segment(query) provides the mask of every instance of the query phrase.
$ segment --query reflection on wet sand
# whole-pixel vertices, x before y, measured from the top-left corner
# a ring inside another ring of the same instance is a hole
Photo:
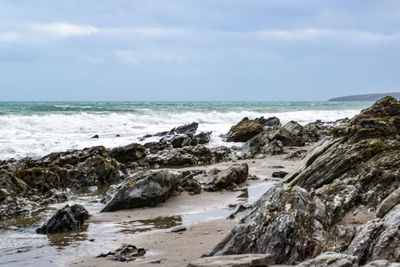
[[[62,249],[68,246],[73,244],[78,245],[80,241],[84,241],[88,239],[87,230],[88,232],[88,225],[89,224],[85,223],[80,228],[73,232],[69,233],[48,234],[47,236],[49,244],[49,245],[57,247],[57,249]]]

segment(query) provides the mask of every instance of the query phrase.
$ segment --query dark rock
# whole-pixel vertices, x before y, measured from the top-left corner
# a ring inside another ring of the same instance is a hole
[[[256,121],[265,127],[281,127],[281,124],[279,118],[275,117],[270,117],[266,119],[266,118],[263,117],[257,118],[254,120]]]
[[[237,164],[222,171],[217,169],[213,169],[206,173],[195,176],[194,179],[198,181],[202,186],[204,190],[209,191],[218,191],[224,189],[234,189],[238,185],[242,183],[247,180],[248,174],[248,166],[245,162],[245,164]]]
[[[296,151],[292,151],[288,153],[288,154],[283,157],[283,160],[298,160],[304,158],[307,153],[307,150],[294,150]]]
[[[292,121],[289,121],[284,127],[268,132],[267,139],[270,141],[276,140],[281,141],[284,146],[304,146],[305,144],[305,137],[306,133],[304,129],[301,125],[296,122]]]
[[[186,125],[180,126],[169,131],[168,135],[179,134],[184,134],[186,135],[190,134],[194,135],[197,130],[198,126],[198,123],[194,122],[190,123],[192,124],[188,124]]]
[[[178,226],[172,229],[171,232],[173,232],[173,233],[186,231],[187,229],[186,227],[181,225],[182,226]]]
[[[272,177],[279,178],[284,178],[288,173],[284,171],[277,171],[272,173]]]
[[[185,146],[189,145],[193,138],[187,135],[177,135],[173,137],[170,142],[173,148],[181,148]]]
[[[172,173],[164,170],[157,171],[150,171],[137,173],[123,182],[122,187],[106,205],[101,212],[108,212],[125,209],[130,209],[144,207],[151,207],[168,199],[172,195],[176,188],[178,181],[178,175]]]
[[[89,218],[89,214],[87,210],[81,205],[76,204],[72,206],[67,205],[60,210],[45,224],[41,227],[36,230],[37,233],[44,234],[50,234],[70,232],[77,229],[82,225],[85,220]]]
[[[114,158],[118,161],[122,163],[127,163],[132,162],[145,157],[146,155],[146,151],[144,147],[143,146],[139,144],[133,143],[134,144],[126,145],[128,146],[118,147],[113,149],[108,153],[110,157]]]
[[[250,120],[246,117],[237,124],[231,128],[228,134],[227,135],[227,141],[230,142],[245,142],[247,141],[258,134],[263,131],[263,126],[256,121],[254,120]]]
[[[328,264],[332,266],[342,266],[361,265],[379,260],[385,260],[389,262],[400,262],[398,250],[400,243],[400,209],[396,191],[400,186],[399,172],[400,166],[400,102],[388,96],[377,102],[346,123],[334,129],[333,138],[326,138],[320,141],[305,158],[302,165],[292,174],[288,175],[274,188],[267,191],[257,202],[254,208],[213,251],[212,255],[256,253],[270,253],[277,264],[296,264],[313,258],[310,262],[306,262],[301,266],[312,266]],[[320,254],[327,251],[333,251],[350,256],[332,254]]]
[[[98,139],[99,137],[99,135],[95,134],[97,135],[92,136],[91,139]]]
[[[201,132],[193,137],[193,139],[191,143],[191,145],[204,144],[205,144],[209,143],[211,138],[211,133],[213,132]]]
[[[144,256],[146,254],[146,250],[143,248],[139,248],[135,247],[137,246],[124,244],[114,252],[103,253],[97,256],[96,258],[106,257],[112,260],[113,261],[127,262],[134,261],[138,257]]]
[[[354,256],[343,254],[332,252],[325,252],[317,257],[306,261],[301,263],[296,266],[301,267],[315,267],[319,266],[324,267],[348,267],[357,266],[358,258]]]

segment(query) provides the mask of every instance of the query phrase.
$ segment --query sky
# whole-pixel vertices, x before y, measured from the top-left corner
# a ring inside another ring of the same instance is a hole
[[[35,0],[0,0],[0,101],[20,100],[81,101],[184,101],[223,100],[232,101],[323,100],[344,95],[400,91],[400,0],[337,0],[333,1],[311,0]]]

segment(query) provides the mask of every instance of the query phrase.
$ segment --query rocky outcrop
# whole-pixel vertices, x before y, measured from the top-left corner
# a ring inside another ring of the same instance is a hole
[[[50,234],[70,232],[75,230],[82,226],[83,222],[89,218],[89,214],[87,210],[81,205],[76,204],[72,206],[67,205],[60,210],[53,216],[51,218],[48,222],[41,227],[36,230],[37,233],[44,234]]]
[[[247,180],[248,174],[248,166],[245,162],[245,164],[237,164],[230,167],[222,171],[218,169],[213,169],[205,173],[200,174],[192,178],[201,184],[203,189],[207,191],[218,191],[224,189],[234,189],[238,185],[242,183]]]
[[[133,143],[127,146],[119,147],[113,149],[107,154],[111,157],[122,163],[127,163],[135,161],[145,157],[146,155],[146,151],[145,149],[142,145]]]
[[[175,192],[178,181],[178,175],[165,170],[139,172],[125,180],[117,192],[106,205],[102,210],[102,212],[108,212],[125,209],[130,209],[144,207],[151,207],[166,200]]]
[[[292,174],[286,176],[282,183],[265,193],[248,216],[215,248],[212,254],[218,255],[256,253],[269,253],[278,264],[298,264],[309,259],[316,258],[302,266],[313,266],[338,255],[322,254],[329,251],[349,255],[350,258],[338,257],[338,262],[348,261],[342,266],[361,265],[380,260],[391,262],[400,262],[400,230],[400,208],[397,191],[400,186],[400,140],[400,102],[390,97],[385,97],[346,123],[342,124],[333,130],[333,138],[323,140],[304,160],[302,166]]]
[[[256,118],[255,121],[256,121],[265,127],[281,127],[281,123],[279,119],[280,118],[274,117],[265,118],[263,117]]]
[[[263,125],[254,120],[250,120],[246,117],[237,124],[231,128],[228,134],[227,135],[227,141],[230,142],[245,142],[247,141],[258,134],[264,130]]]

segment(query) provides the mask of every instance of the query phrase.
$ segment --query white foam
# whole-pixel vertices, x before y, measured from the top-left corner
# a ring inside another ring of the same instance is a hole
[[[277,113],[259,113],[252,111],[228,112],[198,112],[170,113],[156,112],[149,110],[145,114],[119,113],[97,114],[91,113],[59,114],[29,115],[8,115],[0,116],[0,158],[5,159],[13,157],[18,158],[29,156],[43,156],[51,152],[62,151],[70,149],[78,149],[98,145],[103,145],[109,148],[128,144],[134,142],[141,142],[137,139],[146,134],[152,134],[195,121],[199,123],[199,131],[213,131],[210,146],[226,145],[220,136],[228,132],[231,126],[239,121],[244,117],[254,118],[262,116],[267,117],[276,116],[284,123],[293,120],[305,124],[319,119],[323,121],[332,121],[346,117],[352,117],[361,111],[353,109],[351,110],[332,110],[326,111],[318,110],[296,111]],[[100,139],[90,139],[95,134],[99,135]],[[118,133],[122,137],[115,137]]]

